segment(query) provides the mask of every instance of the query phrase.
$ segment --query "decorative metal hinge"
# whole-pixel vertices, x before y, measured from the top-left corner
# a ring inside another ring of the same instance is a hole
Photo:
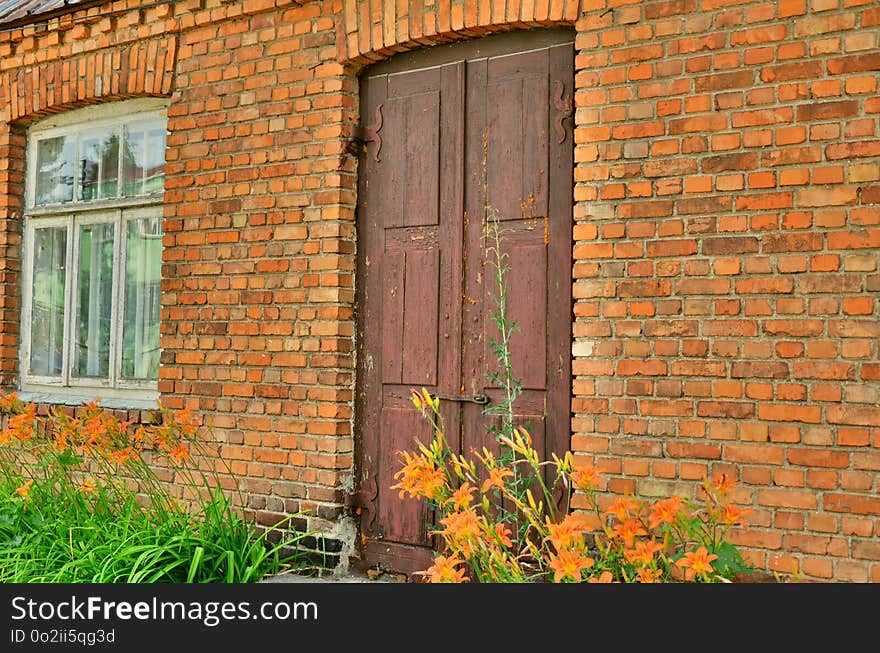
[[[359,156],[364,151],[366,142],[376,142],[376,148],[373,154],[375,161],[379,162],[379,155],[382,145],[382,140],[379,133],[383,126],[382,103],[375,108],[375,121],[373,125],[369,127],[365,127],[360,124],[353,126],[351,131],[351,135],[348,140],[348,152]]]
[[[348,515],[356,515],[360,517],[360,524],[362,532],[371,534],[374,530],[374,524],[376,517],[376,499],[378,495],[378,486],[373,478],[365,478],[361,483],[360,488],[355,492],[347,491],[343,494],[343,505]]]
[[[557,135],[559,144],[564,143],[566,136],[566,131],[563,124],[565,118],[571,117],[573,113],[573,104],[571,94],[565,95],[565,86],[563,82],[559,80],[554,80],[554,95],[553,100],[557,113],[555,117],[554,125]]]

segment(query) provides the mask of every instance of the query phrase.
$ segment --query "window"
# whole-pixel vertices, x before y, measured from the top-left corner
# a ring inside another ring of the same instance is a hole
[[[161,232],[166,130],[165,112],[153,102],[140,100],[73,111],[38,124],[29,131],[28,196],[24,236],[24,272],[22,338],[22,390],[119,398],[154,397],[159,363],[159,321],[162,236]]]

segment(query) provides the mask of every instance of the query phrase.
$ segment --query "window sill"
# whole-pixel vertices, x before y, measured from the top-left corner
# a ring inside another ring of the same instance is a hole
[[[81,395],[62,393],[23,391],[17,394],[21,401],[28,403],[74,406],[80,406],[95,401],[95,395]],[[136,410],[149,411],[158,409],[158,394],[150,398],[137,399],[127,397],[101,398],[98,402],[100,407],[111,410]]]

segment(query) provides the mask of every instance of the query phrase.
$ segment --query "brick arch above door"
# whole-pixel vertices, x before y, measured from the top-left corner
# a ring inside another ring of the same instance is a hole
[[[581,0],[509,0],[505,3],[494,0],[466,0],[462,2],[417,0],[406,2],[387,0],[377,6],[375,0],[341,0],[342,10],[337,14],[336,27],[337,57],[340,62],[364,65],[388,58],[394,54],[422,47],[449,43],[516,29],[569,26],[577,20],[580,10]]]

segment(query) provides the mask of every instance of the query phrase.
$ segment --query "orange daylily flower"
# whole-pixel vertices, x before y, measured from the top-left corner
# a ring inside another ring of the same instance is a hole
[[[624,542],[627,547],[632,547],[634,539],[639,536],[647,534],[639,521],[632,519],[627,519],[616,525],[612,529],[615,536],[620,537]]]
[[[723,473],[721,473],[714,478],[712,485],[713,490],[719,495],[727,494],[732,487],[736,484],[736,479],[730,477]]]
[[[5,431],[9,434],[8,438],[16,439],[23,442],[32,440],[35,436],[36,418],[36,406],[33,404],[29,404],[24,412],[8,418]]]
[[[505,525],[501,523],[497,523],[494,530],[496,537],[501,544],[507,547],[513,546],[513,543],[509,537],[511,533],[509,529]]]
[[[464,482],[452,495],[445,503],[452,506],[456,510],[464,509],[470,506],[473,499],[473,495],[476,489],[467,482]]]
[[[582,491],[587,492],[594,490],[599,476],[602,471],[598,468],[588,465],[576,467],[570,474],[570,478],[576,488]]]
[[[398,483],[391,486],[391,489],[400,489],[399,498],[403,499],[407,493],[412,498],[418,498],[418,487],[421,476],[431,465],[424,455],[410,455],[407,451],[402,451],[398,454],[404,459],[404,467],[394,474],[394,478],[400,479]]]
[[[679,512],[683,509],[684,505],[682,499],[676,495],[667,499],[656,502],[651,508],[649,516],[649,527],[653,529],[663,523],[673,524]]]
[[[595,584],[608,584],[614,582],[612,573],[608,570],[604,570],[598,577],[591,577],[588,581],[588,583]]]
[[[638,571],[636,579],[639,583],[662,583],[662,575],[660,571],[646,567],[641,567]]]
[[[621,521],[627,520],[631,513],[635,512],[638,508],[638,504],[632,499],[628,497],[617,497],[610,508],[606,512],[615,516]]]
[[[112,462],[119,464],[124,464],[136,456],[131,446],[123,448],[125,449],[110,451],[107,455],[108,459]]]
[[[468,508],[459,512],[453,513],[443,518],[440,523],[446,528],[440,533],[455,540],[462,540],[466,541],[474,539],[480,534],[480,521],[473,509]]]
[[[446,484],[446,479],[443,470],[436,469],[433,463],[424,454],[410,455],[407,451],[399,452],[404,460],[404,467],[395,474],[395,478],[400,479],[398,483],[392,486],[391,489],[400,489],[399,495],[402,500],[407,492],[411,498],[422,497],[438,501],[442,498],[442,491]]]
[[[651,541],[647,542],[643,541],[635,542],[635,547],[632,549],[624,549],[624,555],[627,561],[637,563],[641,565],[649,565],[654,559],[655,554],[663,549],[663,545],[657,542]]]
[[[469,580],[463,569],[457,569],[455,568],[464,562],[455,556],[446,557],[441,555],[436,557],[433,565],[426,570],[430,583],[461,583]]]
[[[442,491],[446,484],[446,478],[443,470],[432,467],[424,472],[418,484],[417,488],[421,496],[438,502],[442,497]]]
[[[15,494],[19,495],[24,499],[28,499],[31,487],[33,483],[33,479],[29,479],[15,490]]]
[[[139,451],[143,451],[147,441],[147,435],[146,431],[142,426],[138,426],[134,431],[130,437],[134,447]]]
[[[481,484],[481,492],[485,493],[486,492],[493,487],[503,489],[505,484],[504,479],[505,476],[514,476],[514,472],[512,470],[500,468],[494,468],[489,470],[489,477]]]
[[[16,392],[14,392],[6,395],[0,396],[0,412],[5,413],[13,413],[18,412],[21,408],[21,403]]]
[[[106,430],[104,422],[98,417],[94,417],[84,422],[82,428],[83,431],[86,436],[86,441],[89,445],[94,446],[103,441]]]
[[[708,553],[706,547],[701,547],[693,552],[687,552],[684,557],[674,563],[679,567],[692,569],[696,573],[708,573],[714,571],[711,562],[717,558],[717,555]]]
[[[180,431],[184,437],[193,437],[195,434],[196,426],[191,409],[187,408],[177,412],[173,417],[174,424]]]
[[[172,450],[168,452],[169,457],[173,458],[178,464],[182,463],[184,461],[189,459],[189,452],[185,444],[180,441]]]
[[[83,493],[91,493],[95,492],[97,488],[95,479],[89,476],[82,484],[77,487],[77,491]]]
[[[561,523],[556,524],[551,522],[548,516],[546,523],[547,525],[548,535],[543,541],[549,541],[554,547],[557,552],[579,547],[583,545],[583,532],[586,528],[582,517],[574,513],[568,513]]]
[[[69,446],[68,438],[67,433],[63,431],[60,431],[52,435],[52,443],[53,449],[60,452],[66,450]]]
[[[727,525],[733,525],[737,524],[744,525],[746,524],[744,516],[754,511],[747,508],[741,508],[732,504],[724,506],[721,517],[722,521]]]
[[[558,555],[550,554],[550,561],[548,566],[554,570],[554,582],[558,583],[567,578],[577,582],[581,582],[581,570],[591,568],[594,564],[594,559],[583,555],[579,552],[567,550],[558,551]]]

